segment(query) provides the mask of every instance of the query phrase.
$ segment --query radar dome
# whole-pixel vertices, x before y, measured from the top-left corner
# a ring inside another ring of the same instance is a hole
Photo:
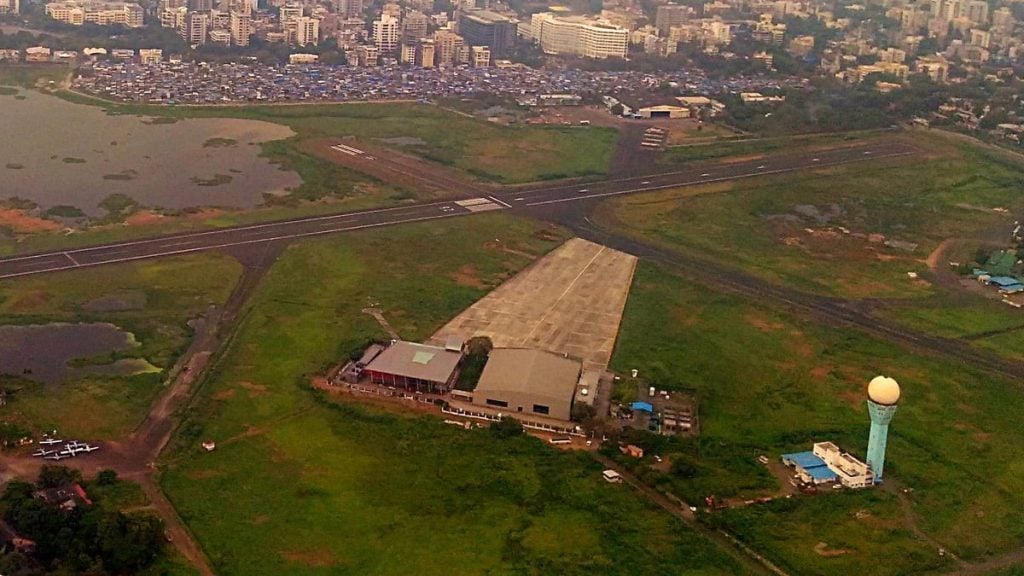
[[[896,380],[885,376],[878,376],[871,380],[868,386],[868,393],[869,399],[877,404],[886,405],[894,405],[898,402],[901,393],[900,388]]]

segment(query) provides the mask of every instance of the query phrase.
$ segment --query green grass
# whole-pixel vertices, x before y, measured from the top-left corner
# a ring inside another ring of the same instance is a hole
[[[484,285],[493,286],[530,262],[520,251],[539,255],[553,248],[564,237],[558,230],[495,214],[457,223],[430,223],[293,244],[267,274],[232,344],[184,424],[162,478],[165,489],[222,574],[543,574],[735,574],[740,568],[672,517],[652,509],[625,486],[609,486],[600,479],[600,466],[586,456],[560,453],[531,438],[498,439],[486,430],[467,431],[447,426],[435,417],[402,417],[323,398],[310,391],[306,375],[317,373],[368,338],[385,336],[376,323],[359,310],[373,300],[404,337],[422,339],[487,291],[457,282],[469,262]],[[216,452],[204,453],[195,444],[206,437],[218,441]],[[493,245],[496,229],[512,253]]]
[[[698,395],[702,427],[699,443],[673,448],[697,462],[696,476],[686,481],[652,473],[648,480],[693,501],[710,494],[744,498],[772,493],[775,483],[755,460],[762,453],[774,459],[784,452],[809,449],[813,441],[831,440],[863,458],[870,424],[864,402],[866,382],[877,373],[893,376],[903,385],[904,396],[890,432],[886,474],[890,481],[914,489],[909,498],[921,529],[959,555],[975,560],[1017,548],[1024,537],[1024,481],[1017,458],[1007,457],[1024,438],[1018,419],[1024,403],[1019,383],[998,379],[944,360],[920,356],[852,331],[835,329],[797,320],[764,305],[697,286],[656,267],[641,261],[627,306],[612,367],[621,373],[634,368],[659,387],[688,390]],[[767,556],[801,574],[837,574],[860,568],[870,574],[909,574],[939,562],[931,546],[912,537],[902,520],[898,502],[891,495],[868,492],[851,495],[828,493],[713,516]],[[854,552],[825,560],[812,550],[819,540]],[[869,519],[854,518],[861,509],[871,514]]]
[[[29,64],[21,65],[2,64],[0,68],[0,86],[16,86],[30,88],[50,81],[59,83],[67,77],[70,71],[69,67],[58,65],[33,65]]]
[[[402,149],[439,163],[452,166],[485,180],[506,183],[526,182],[542,179],[606,174],[617,137],[615,130],[599,128],[587,130],[533,126],[505,127],[451,113],[434,106],[407,103],[335,104],[286,106],[165,107],[100,103],[110,113],[143,115],[164,118],[228,117],[270,121],[291,127],[299,136],[292,142],[293,148],[306,139],[353,137],[370,141],[398,137],[419,138],[427,144],[420,146],[407,146]],[[76,95],[64,96],[72,101],[94,104],[102,101]]]
[[[930,284],[909,280],[907,272],[925,273],[924,259],[944,238],[990,235],[1013,222],[1010,216],[971,207],[1006,207],[1012,213],[1024,207],[1024,198],[1020,197],[1021,166],[974,148],[921,141],[925,154],[912,160],[859,164],[621,198],[600,207],[597,220],[665,247],[713,259],[778,283],[821,294],[854,298],[924,298],[936,293]],[[918,243],[917,249],[912,252],[887,247],[854,234],[882,234],[885,238]],[[825,213],[834,207],[839,212],[828,224],[797,214],[800,205],[810,205]],[[843,234],[837,227],[846,227],[852,234]]]
[[[817,146],[829,146],[844,143],[852,143],[868,138],[877,133],[876,130],[852,133],[820,134],[766,138],[755,138],[744,136],[727,136],[711,143],[691,144],[684,143],[668,147],[658,160],[658,164],[669,165],[693,161],[709,160],[733,156],[742,156],[771,153],[793,153],[795,148],[811,149]],[[691,136],[704,138],[703,132],[694,132]],[[707,136],[715,136],[721,129],[711,131]]]
[[[127,351],[128,356],[146,359],[163,371],[127,377],[100,375],[88,376],[52,386],[47,386],[21,381],[25,387],[5,409],[5,417],[35,429],[57,428],[68,433],[94,439],[114,438],[125,434],[141,421],[171,366],[191,340],[191,330],[185,322],[206,312],[210,304],[223,304],[242,270],[229,256],[204,254],[70,271],[0,281],[0,324],[43,324],[51,322],[110,322],[134,335],[140,346]],[[86,305],[105,296],[145,304],[143,308],[118,311],[91,311]]]

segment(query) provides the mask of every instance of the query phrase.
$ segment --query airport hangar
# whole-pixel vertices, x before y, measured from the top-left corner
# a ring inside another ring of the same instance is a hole
[[[574,399],[581,383],[582,363],[578,360],[559,354],[536,349],[516,348],[495,348],[491,352],[476,387],[471,393],[471,404],[492,409],[508,410],[511,414],[527,414],[564,421],[570,421]]]

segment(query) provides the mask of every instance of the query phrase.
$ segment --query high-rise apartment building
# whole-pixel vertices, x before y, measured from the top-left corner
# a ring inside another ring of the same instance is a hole
[[[294,44],[300,46],[314,46],[319,44],[319,19],[308,17],[300,17],[291,21],[291,25],[295,27],[295,37]]]
[[[230,15],[230,22],[229,26],[232,44],[238,46],[249,46],[252,33],[252,16],[248,13],[233,11]]]
[[[284,24],[302,16],[303,14],[303,6],[300,4],[290,2],[279,8],[279,19],[282,24]]]
[[[380,18],[373,21],[373,37],[375,45],[380,53],[391,53],[396,51],[399,45],[400,31],[398,19],[389,14],[383,14]]]
[[[457,34],[449,30],[438,30],[434,35],[435,52],[436,56],[435,60],[438,66],[453,65],[459,63],[459,54],[464,44],[463,38]]]
[[[335,9],[340,19],[359,18],[363,16],[364,7],[363,0],[335,0]]]
[[[199,12],[192,12],[188,14],[186,21],[186,28],[184,36],[185,41],[191,46],[197,46],[206,44],[210,20],[207,14]]]
[[[689,6],[667,4],[658,6],[656,13],[655,25],[658,29],[660,34],[667,35],[672,27],[681,25],[688,21],[692,10]]]
[[[401,21],[402,37],[402,41],[406,43],[413,43],[419,40],[427,37],[428,25],[429,18],[422,12],[414,10],[409,10]]]

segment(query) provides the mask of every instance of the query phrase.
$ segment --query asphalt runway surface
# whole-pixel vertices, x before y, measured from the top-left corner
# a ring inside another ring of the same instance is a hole
[[[476,196],[473,189],[454,191],[464,197],[460,199],[248,225],[65,250],[17,256],[0,259],[0,279],[240,246],[410,223],[466,216],[481,212],[505,210],[535,210],[586,200],[799,171],[858,162],[867,162],[916,154],[915,148],[901,143],[875,143],[837,149],[768,156],[757,159],[704,162],[670,171],[584,183],[542,185]]]

